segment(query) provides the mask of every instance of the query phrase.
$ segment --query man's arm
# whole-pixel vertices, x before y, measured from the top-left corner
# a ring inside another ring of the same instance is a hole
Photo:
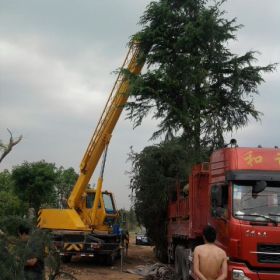
[[[193,261],[194,267],[194,272],[196,276],[197,276],[199,280],[207,280],[204,275],[200,272],[199,265],[199,253],[197,248],[195,248],[194,253],[194,263]]]
[[[42,261],[44,257],[43,254],[43,244],[41,239],[40,241],[38,236],[31,236],[28,242],[29,250],[30,248],[30,253],[26,261],[25,266],[32,267],[38,265],[38,264],[41,259]]]
[[[227,265],[228,267],[227,262],[227,256],[225,255],[222,263],[221,272],[222,272],[221,275],[215,280],[225,280],[227,277],[227,272],[228,268]]]

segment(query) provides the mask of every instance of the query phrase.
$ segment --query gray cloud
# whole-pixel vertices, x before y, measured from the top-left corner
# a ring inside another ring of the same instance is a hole
[[[9,168],[24,161],[36,161],[41,159],[78,170],[79,164],[116,77],[112,72],[122,65],[130,36],[140,28],[137,24],[149,0],[108,0],[60,1],[14,0],[8,1],[0,0],[0,139],[8,139],[6,128],[10,128],[15,135],[24,134],[24,139],[4,161],[0,169]],[[260,51],[259,63],[264,65],[273,62],[280,61],[278,28],[280,24],[280,2],[276,0],[259,1],[251,0],[231,0],[224,5],[228,18],[237,17],[238,21],[246,26],[238,32],[238,40],[228,45],[238,54],[252,49]],[[129,207],[128,190],[129,177],[125,173],[131,166],[126,161],[131,144],[138,151],[149,144],[148,140],[155,129],[157,123],[147,119],[140,128],[133,130],[132,125],[123,115],[114,132],[109,151],[104,183],[105,188],[115,192],[117,203],[120,207]],[[265,76],[267,83],[259,87],[260,95],[256,99],[256,107],[265,114],[261,123],[251,122],[247,128],[228,136],[238,138],[240,145],[255,145],[260,144],[271,146],[279,143],[280,133],[278,127],[279,115],[278,111],[280,79],[279,72]]]

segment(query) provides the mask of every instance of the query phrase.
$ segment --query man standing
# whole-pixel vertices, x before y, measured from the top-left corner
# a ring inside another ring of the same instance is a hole
[[[122,240],[122,245],[124,248],[125,256],[126,258],[128,254],[129,238],[129,234],[128,230],[122,230],[121,236]]]
[[[40,240],[39,236],[34,235],[30,237],[30,229],[29,227],[24,225],[20,225],[18,231],[19,236],[23,244],[24,248],[23,259],[24,257],[23,263],[24,261],[24,279],[27,280],[43,280],[44,268],[44,255],[43,240]]]
[[[204,245],[197,246],[194,251],[194,272],[198,280],[225,280],[227,277],[227,257],[225,251],[216,246],[214,243],[216,239],[216,230],[211,226],[209,225],[204,228],[203,232],[203,236],[205,243]]]

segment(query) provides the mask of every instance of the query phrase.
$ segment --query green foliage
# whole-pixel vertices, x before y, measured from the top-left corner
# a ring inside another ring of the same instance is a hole
[[[4,237],[0,235],[0,264],[1,278],[2,280],[6,280],[17,279],[16,276],[16,269],[15,264],[16,266],[16,261],[15,256],[14,256],[8,252],[9,245],[7,241]]]
[[[3,217],[13,215],[19,215],[24,214],[26,208],[24,204],[13,191],[13,184],[12,177],[9,171],[8,170],[4,170],[4,171],[0,173],[0,218]]]
[[[54,275],[60,270],[60,257],[52,243],[50,234],[47,231],[38,229],[33,229],[29,237],[26,241],[16,238],[12,238],[8,235],[0,234],[0,263],[1,279],[6,280],[20,280],[25,279],[23,273],[24,266],[27,260],[32,256],[34,256],[45,263],[46,271],[48,271],[48,279],[54,279]],[[27,226],[31,228],[27,221],[22,220],[21,223],[17,224],[17,229],[20,224]]]
[[[130,208],[127,212],[126,216],[127,218],[126,217],[127,223],[127,230],[129,231],[133,231],[138,227],[138,223],[135,211],[131,206]]]
[[[4,191],[0,191],[0,217],[10,215],[18,215],[22,213],[22,204],[18,197],[13,194],[12,192]]]
[[[28,225],[28,221],[17,216],[9,216],[5,217],[0,217],[0,227],[2,231],[0,235],[0,263],[1,279],[6,280],[14,279],[16,280],[20,280],[24,279],[23,274],[23,268],[24,264],[23,263],[24,247],[20,243],[18,239],[18,229],[21,224]]]
[[[262,73],[273,71],[276,65],[255,66],[256,52],[250,51],[240,56],[232,53],[228,48],[228,41],[236,39],[236,33],[241,26],[236,24],[236,19],[228,20],[223,17],[224,12],[220,11],[223,1],[218,1],[212,6],[203,0],[162,0],[150,2],[140,22],[144,28],[131,38],[140,42],[145,54],[148,67],[147,72],[139,76],[127,75],[131,83],[130,93],[134,98],[128,105],[129,117],[134,121],[135,126],[140,125],[143,119],[148,113],[152,112],[154,118],[160,120],[159,130],[152,134],[154,138],[164,135],[169,139],[175,135],[185,137],[186,145],[195,149],[200,159],[200,147],[206,147],[215,148],[223,145],[224,141],[223,133],[232,131],[246,125],[251,117],[259,121],[260,114],[253,105],[254,96],[258,93],[257,86],[263,82]]]
[[[17,215],[8,215],[6,216],[1,216],[0,219],[0,228],[3,232],[9,236],[17,236],[18,234],[18,229],[21,224],[26,224],[30,226],[28,227],[32,227],[32,226],[31,222]]]
[[[0,191],[11,191],[13,186],[12,178],[11,177],[11,173],[6,169],[0,173]]]
[[[44,161],[40,161],[32,163],[25,162],[21,165],[14,167],[12,171],[12,176],[14,183],[14,190],[20,199],[28,203],[29,208],[34,208],[37,213],[42,203],[52,203],[55,198],[55,190],[54,188],[56,179],[55,168],[54,164],[48,163]]]
[[[119,211],[120,217],[120,222],[121,228],[128,230],[129,232],[131,231],[135,231],[139,224],[138,223],[136,216],[136,214],[133,208],[132,207],[128,210],[124,209],[120,209]]]
[[[62,166],[56,170],[56,182],[55,186],[56,192],[56,207],[65,208],[67,205],[67,200],[69,196],[78,177],[78,175],[73,168],[64,169]]]
[[[182,180],[186,179],[189,164],[186,150],[180,141],[176,139],[171,141],[152,146],[148,146],[139,154],[132,152],[130,154],[130,160],[132,161],[131,182],[130,188],[132,189],[134,196],[134,204],[136,215],[140,224],[146,227],[148,236],[154,241],[157,248],[160,249],[165,248],[167,242],[165,233],[168,196],[168,191],[169,187],[174,185],[176,180]]]
[[[43,160],[38,162],[30,163],[26,162],[13,168],[11,174],[7,169],[0,173],[0,219],[5,216],[18,215],[20,216],[27,215],[27,216],[31,213],[27,213],[29,208],[34,208],[35,212],[35,216],[40,207],[59,207],[64,208],[67,204],[67,199],[78,176],[75,172],[73,168],[64,169],[64,167],[56,168],[54,164],[44,162]]]

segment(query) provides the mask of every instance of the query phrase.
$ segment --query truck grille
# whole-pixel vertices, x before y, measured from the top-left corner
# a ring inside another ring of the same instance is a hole
[[[257,253],[258,258],[258,262],[263,263],[267,263],[280,264],[280,244],[276,245],[271,245],[259,244],[258,247],[258,255]]]

